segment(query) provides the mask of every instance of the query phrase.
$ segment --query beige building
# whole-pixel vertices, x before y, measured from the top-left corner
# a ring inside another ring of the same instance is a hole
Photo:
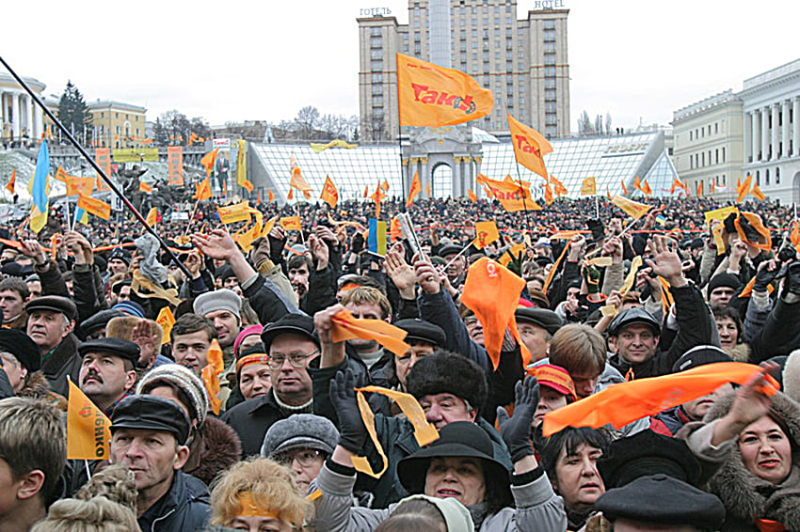
[[[10,74],[0,73],[0,127],[3,141],[32,140],[38,140],[43,131],[43,112],[28,94]],[[41,98],[46,85],[33,78],[22,77],[26,84]]]
[[[92,116],[92,137],[97,147],[104,147],[121,148],[141,146],[145,136],[145,126],[146,108],[121,102],[99,100],[87,104],[88,109]]]
[[[698,188],[698,183],[703,182],[703,192],[705,196],[727,199],[736,198],[736,184],[742,176],[742,167],[744,163],[743,113],[742,101],[731,89],[700,101],[674,112],[673,125],[674,144],[673,161],[680,177],[695,194]]]
[[[508,133],[506,112],[551,138],[566,137],[570,132],[570,101],[567,22],[569,10],[561,8],[562,0],[539,1],[540,8],[528,12],[526,18],[517,20],[517,0],[449,0],[449,18],[431,17],[431,4],[436,9],[437,0],[408,0],[408,24],[401,24],[384,9],[363,10],[362,18],[358,18],[360,51],[359,66],[359,96],[362,139],[376,141],[397,139],[398,121],[396,82],[396,52],[429,60],[436,54],[432,47],[441,50],[441,43],[432,43],[432,37],[449,33],[449,64],[440,60],[435,62],[468,73],[493,92],[495,104],[492,114],[469,124],[496,134]]]

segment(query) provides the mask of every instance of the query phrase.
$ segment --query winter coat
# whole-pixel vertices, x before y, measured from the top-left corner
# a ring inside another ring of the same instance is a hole
[[[754,518],[778,521],[791,531],[800,530],[800,462],[795,451],[790,476],[779,485],[761,479],[748,471],[744,464],[735,438],[713,448],[710,443],[714,428],[714,422],[729,412],[735,396],[732,392],[719,399],[706,416],[703,424],[687,425],[687,443],[694,454],[700,458],[709,473],[713,473],[708,483],[708,490],[720,498],[725,507],[727,516],[721,531],[758,531]],[[773,399],[773,408],[785,423],[789,430],[788,436],[795,450],[800,442],[800,404],[779,392]]]
[[[174,477],[172,485],[169,491],[143,514],[138,519],[138,523],[143,532],[171,532],[175,531],[188,532],[200,531],[204,530],[211,513],[209,503],[210,497],[207,487],[199,480],[178,470]]]
[[[543,470],[539,468],[531,473],[513,477],[511,490],[514,498],[514,508],[506,507],[495,513],[488,514],[484,504],[468,507],[473,518],[476,532],[514,532],[518,531],[559,532],[566,530],[567,522],[562,500],[554,492]],[[326,530],[333,532],[368,532],[374,530],[391,515],[398,504],[393,504],[385,509],[376,510],[352,507],[352,492],[356,477],[355,474],[347,475],[332,471],[326,463],[315,482],[322,494],[315,502],[315,516],[317,520],[326,524]]]
[[[67,397],[69,388],[66,377],[69,376],[73,382],[78,382],[81,363],[81,358],[78,353],[79,339],[71,333],[62,340],[62,341],[50,354],[46,361],[43,362],[41,370],[52,391],[62,396]]]
[[[236,432],[228,425],[216,418],[208,417],[197,435],[190,444],[190,456],[182,471],[203,481],[206,485],[210,485],[219,473],[226,470],[241,459],[241,441]]]
[[[66,411],[68,406],[65,398],[58,394],[52,392],[42,372],[38,371],[29,376],[28,381],[16,395],[18,397],[27,397],[44,400],[53,405],[62,411]]]

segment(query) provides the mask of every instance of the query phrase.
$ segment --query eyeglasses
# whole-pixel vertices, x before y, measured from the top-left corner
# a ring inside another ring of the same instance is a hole
[[[276,455],[273,459],[282,465],[289,466],[296,460],[301,467],[309,467],[318,462],[321,456],[320,452],[316,450],[305,450],[294,453],[287,453]]]
[[[306,360],[320,352],[316,350],[307,354],[292,354],[288,356],[282,354],[278,355],[270,356],[268,360],[269,367],[272,369],[278,369],[282,367],[288,358],[290,365],[295,368],[302,368],[306,367]]]

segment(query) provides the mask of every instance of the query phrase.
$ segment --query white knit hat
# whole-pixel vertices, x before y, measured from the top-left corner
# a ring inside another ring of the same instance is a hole
[[[400,501],[396,508],[398,508],[405,502],[413,500],[424,500],[434,505],[442,514],[445,520],[448,532],[474,531],[474,524],[470,512],[466,507],[454,498],[442,498],[432,497],[425,495],[414,495],[405,498]]]
[[[137,394],[146,394],[164,383],[177,387],[188,397],[191,404],[185,405],[192,411],[190,417],[198,420],[200,427],[205,422],[209,408],[209,399],[203,383],[191,370],[178,364],[165,364],[151,370],[142,377],[138,383],[136,389]]]

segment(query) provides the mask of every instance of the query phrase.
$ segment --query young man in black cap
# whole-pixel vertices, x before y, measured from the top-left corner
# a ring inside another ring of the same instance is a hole
[[[42,363],[42,370],[52,390],[67,398],[68,392],[67,374],[77,383],[81,361],[77,352],[78,340],[73,333],[77,311],[76,306],[72,300],[61,296],[48,295],[31,300],[26,304],[25,309],[28,314],[27,334],[39,347]]]
[[[190,530],[202,530],[210,514],[208,489],[202,482],[180,471],[190,455],[186,443],[190,428],[189,421],[181,407],[172,401],[148,395],[126,397],[117,407],[112,416],[110,459],[111,464],[121,464],[133,471],[138,492],[137,507],[138,522],[143,532]]]
[[[265,329],[261,335],[268,357],[272,387],[266,395],[245,401],[228,410],[221,419],[227,423],[238,433],[242,441],[243,457],[259,454],[266,433],[272,424],[293,414],[313,412],[313,398],[312,381],[307,369],[310,362],[319,356],[320,346],[311,317],[294,314],[288,314]]]
[[[135,367],[140,355],[140,349],[138,345],[130,341],[118,338],[103,338],[82,343],[78,349],[82,359],[79,381],[79,387],[92,401],[100,409],[110,416],[117,404],[125,397],[134,386],[136,379]]]

